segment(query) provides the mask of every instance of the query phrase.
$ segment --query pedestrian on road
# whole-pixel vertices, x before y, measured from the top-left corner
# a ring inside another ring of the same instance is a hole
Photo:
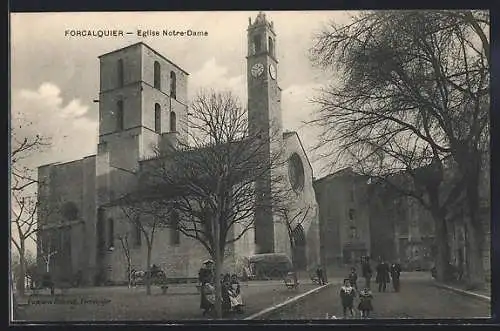
[[[400,281],[401,267],[399,263],[398,262],[391,264],[391,268],[390,270],[392,281],[393,287],[395,292],[399,292],[400,288]]]
[[[372,303],[373,297],[372,293],[369,288],[365,288],[360,292],[359,296],[360,300],[358,307],[361,313],[361,318],[365,319],[369,317],[370,313],[373,309],[373,307]]]
[[[370,288],[371,288],[370,284],[371,282],[372,274],[372,270],[370,264],[369,258],[370,257],[366,256],[362,258],[362,275],[364,279],[365,277],[365,287]]]
[[[321,265],[318,265],[317,269],[316,270],[316,275],[320,286],[321,285],[325,285],[326,283],[324,271]]]
[[[341,287],[340,294],[342,304],[343,308],[343,315],[345,319],[347,316],[347,311],[349,310],[351,317],[354,317],[354,309],[353,311],[354,298],[356,294],[355,290],[351,285],[349,279],[344,279],[344,286]]]
[[[352,267],[350,273],[348,277],[352,286],[353,286],[356,291],[358,290],[357,283],[358,276],[355,267]]]
[[[380,261],[376,269],[377,274],[376,277],[376,281],[378,284],[378,288],[379,292],[385,292],[387,287],[387,283],[390,282],[389,271],[389,265],[384,260],[380,258],[379,261]]]

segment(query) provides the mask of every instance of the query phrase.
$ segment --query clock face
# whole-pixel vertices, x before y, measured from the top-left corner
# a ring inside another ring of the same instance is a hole
[[[272,64],[270,64],[269,67],[269,71],[270,75],[273,80],[276,80],[276,69],[274,65]]]
[[[252,76],[257,77],[261,75],[264,71],[264,67],[262,63],[257,63],[251,68],[251,72]]]

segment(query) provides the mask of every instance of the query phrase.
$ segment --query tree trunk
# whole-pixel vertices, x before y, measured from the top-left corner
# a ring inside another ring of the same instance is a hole
[[[152,245],[148,244],[147,249],[147,259],[146,278],[146,291],[147,295],[151,295],[151,259]]]
[[[128,284],[128,288],[131,288],[131,259],[127,257],[127,276]]]
[[[20,264],[19,275],[17,281],[17,289],[20,296],[24,296],[25,292],[25,280],[26,276],[25,265],[25,247],[24,242],[21,238],[20,240],[19,259]]]
[[[215,308],[216,316],[218,319],[222,318],[222,292],[221,275],[223,267],[223,263],[221,260],[221,254],[219,249],[216,249],[214,258],[215,266]]]
[[[437,280],[441,281],[445,281],[449,262],[450,252],[448,242],[448,233],[446,225],[446,220],[440,216],[439,218],[435,218],[436,231],[435,232],[435,243],[437,250],[436,264],[435,266],[437,270]]]
[[[468,208],[468,216],[465,221],[467,232],[466,242],[467,248],[466,264],[467,270],[467,279],[468,287],[473,288],[480,288],[484,287],[485,278],[484,263],[483,265],[482,245],[484,238],[483,224],[479,214],[480,206],[480,196],[479,192],[480,178],[480,156],[478,156],[473,159],[477,162],[469,162],[469,166],[467,174],[467,188],[466,193]]]
[[[478,223],[473,224],[469,217],[466,222],[467,235],[466,240],[467,247],[466,252],[467,252],[466,261],[467,274],[466,279],[468,288],[473,289],[479,289],[484,287],[485,279],[485,274],[483,262],[482,248],[481,245],[482,241],[481,235],[481,231],[476,228],[480,226]]]

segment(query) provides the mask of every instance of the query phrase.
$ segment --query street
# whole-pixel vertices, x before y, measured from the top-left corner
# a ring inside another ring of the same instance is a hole
[[[390,286],[387,292],[379,293],[376,284],[372,285],[374,310],[371,315],[371,319],[386,319],[409,318],[419,319],[472,318],[489,318],[491,314],[490,303],[435,287],[427,273],[403,273],[401,277],[401,292],[395,293]],[[333,279],[333,285],[317,293],[307,297],[302,301],[260,318],[268,320],[299,319],[325,319],[327,315],[342,318],[342,308],[339,296],[341,279]],[[365,282],[361,278],[358,282],[360,286]]]

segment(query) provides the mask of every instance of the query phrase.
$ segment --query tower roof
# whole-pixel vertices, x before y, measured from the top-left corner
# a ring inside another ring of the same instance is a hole
[[[250,16],[249,18],[249,23],[248,30],[264,26],[267,26],[274,33],[274,23],[266,18],[266,14],[264,12],[260,11],[253,22],[252,24],[252,20]]]

